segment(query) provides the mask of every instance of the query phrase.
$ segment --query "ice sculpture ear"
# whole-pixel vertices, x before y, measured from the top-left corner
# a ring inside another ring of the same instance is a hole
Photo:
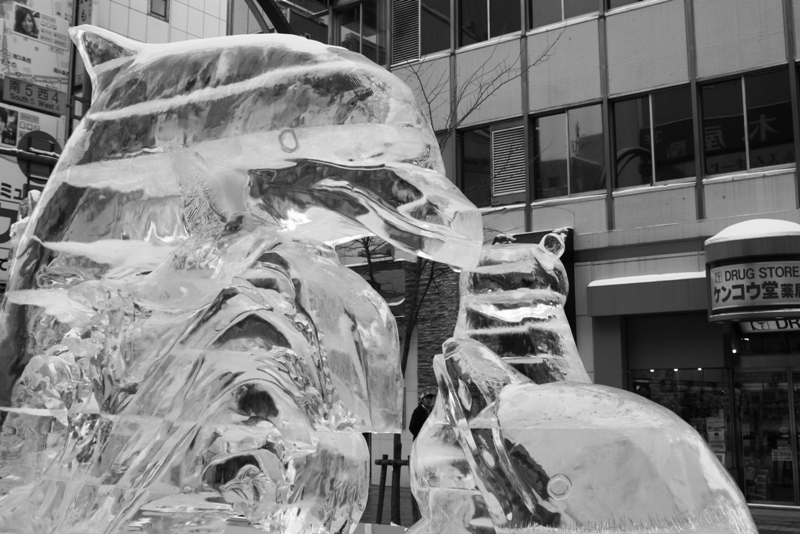
[[[89,25],[83,25],[69,29],[69,33],[79,52],[92,83],[92,104],[110,84],[121,68],[138,54],[146,45],[124,37],[105,29]]]

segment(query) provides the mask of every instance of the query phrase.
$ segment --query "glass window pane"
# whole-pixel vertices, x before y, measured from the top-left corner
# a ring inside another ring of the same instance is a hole
[[[535,119],[535,143],[534,176],[534,199],[541,199],[568,195],[568,174],[567,163],[568,153],[567,149],[566,114],[561,114]]]
[[[459,14],[461,22],[460,39],[460,46],[464,46],[478,42],[488,40],[487,0],[459,0]]]
[[[614,103],[615,142],[616,146],[616,173],[617,179],[616,188],[651,184],[652,169],[651,156],[649,101],[646,97]]]
[[[795,162],[790,90],[789,85],[789,73],[784,69],[761,74],[745,76],[745,94],[747,109],[748,132],[751,168]]]
[[[163,18],[167,17],[167,0],[150,0],[150,13],[158,16]]]
[[[424,55],[450,49],[450,4],[449,0],[421,0],[420,24],[421,54]]]
[[[531,28],[535,28],[562,21],[561,0],[531,0]]]
[[[608,0],[608,9],[612,9],[626,5],[638,2],[643,0]]]
[[[734,435],[730,405],[730,391],[728,373],[723,369],[703,369],[699,370],[695,369],[680,369],[676,372],[672,369],[629,370],[629,382],[632,391],[669,409],[678,415],[698,432],[707,443],[725,468],[730,471],[734,469],[735,463],[733,443]],[[740,393],[737,388],[737,398]]]
[[[604,157],[602,115],[600,104],[571,110],[568,113],[568,125],[570,156],[570,194],[598,190],[605,188],[605,183],[603,171]]]
[[[462,190],[469,200],[478,207],[491,206],[491,137],[489,128],[480,129],[464,132],[459,136],[461,145],[460,149],[461,157]]]
[[[729,81],[706,86],[702,88],[703,117],[703,147],[705,158],[705,174],[715,174],[729,172],[746,169],[746,161],[744,131],[744,122],[742,102],[741,79]]]
[[[695,176],[695,168],[691,94],[689,85],[659,92],[652,95],[655,155],[656,181],[668,180]]]
[[[363,19],[362,30],[362,54],[377,63],[382,65],[386,63],[386,30],[385,26],[386,18],[382,12],[385,7],[385,3],[374,0],[362,3],[362,15]]]
[[[520,4],[518,0],[489,0],[490,18],[490,36],[493,37],[519,31],[521,27]]]
[[[599,4],[598,0],[564,0],[564,17],[565,19],[574,17],[593,12],[597,12],[599,8]]]
[[[339,16],[340,32],[340,45],[349,50],[359,53],[361,52],[360,37],[360,6],[355,6],[354,8],[341,12]]]

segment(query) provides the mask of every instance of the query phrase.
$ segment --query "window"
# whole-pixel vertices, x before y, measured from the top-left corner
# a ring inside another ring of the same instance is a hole
[[[618,102],[613,105],[615,130],[614,135],[616,150],[616,187],[650,185],[657,182],[694,176],[694,140],[690,86],[682,86],[638,98]]]
[[[458,0],[458,7],[461,26],[459,37],[459,46],[464,46],[480,42],[502,35],[515,32],[521,30],[520,5],[517,0]]]
[[[533,175],[533,187],[534,199],[538,200],[603,189],[605,187],[602,117],[600,105],[593,105],[535,119]]]
[[[377,0],[373,0],[358,4],[346,10],[339,12],[338,16],[339,30],[339,41],[341,46],[355,52],[361,53],[372,61],[382,65],[386,64],[386,33],[384,9],[385,4]]]
[[[702,118],[705,173],[710,175],[794,162],[795,158],[790,94],[788,74],[784,69],[750,75],[702,87],[703,114]]]
[[[391,3],[393,11],[392,28],[392,40],[393,64],[416,59],[422,56],[450,49],[450,0],[396,0]]]
[[[487,127],[463,132],[458,136],[461,165],[461,189],[470,201],[478,207],[491,206],[491,130]]]
[[[510,126],[506,123],[458,132],[458,146],[460,165],[460,187],[470,201],[478,207],[483,207],[524,201],[526,181],[524,134],[524,126]]]
[[[644,1],[642,0],[607,0],[608,9],[612,9],[623,6]]]
[[[149,0],[149,14],[155,16],[164,20],[168,19],[168,0]]]
[[[598,11],[599,4],[597,0],[531,0],[530,10],[531,14],[531,29],[536,28],[559,22],[563,20]]]

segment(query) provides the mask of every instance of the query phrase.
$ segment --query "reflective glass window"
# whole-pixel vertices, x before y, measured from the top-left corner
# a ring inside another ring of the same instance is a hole
[[[598,11],[599,4],[597,0],[564,0],[564,18],[566,19]]]
[[[360,25],[360,6],[356,6],[339,14],[340,30],[340,46],[357,53],[361,52],[360,34],[361,30]]]
[[[703,143],[705,158],[705,174],[715,174],[729,172],[746,169],[746,151],[742,100],[741,79],[737,79],[702,87],[703,117]]]
[[[795,162],[790,89],[788,72],[781,70],[745,76],[745,97],[747,109],[747,115],[750,167],[753,168]]]
[[[612,9],[626,5],[638,2],[643,0],[608,0],[607,5],[608,5],[608,9]]]
[[[373,61],[379,64],[386,64],[386,38],[385,17],[383,11],[385,3],[376,1],[362,3],[362,48],[361,53]]]
[[[450,49],[450,4],[449,0],[421,0],[420,9],[420,38],[421,54],[425,55],[441,51]]]
[[[150,0],[150,4],[149,13],[163,19],[167,19],[167,0]]]
[[[563,20],[562,13],[562,4],[561,0],[532,0],[530,5],[531,17],[531,28],[536,28],[559,22]]]
[[[459,0],[458,4],[459,8],[459,15],[461,23],[460,38],[460,45],[464,46],[483,41],[488,40],[488,17],[486,0]]]
[[[650,184],[652,174],[650,112],[648,96],[614,103],[614,112],[616,155],[616,164],[617,187],[626,187]]]
[[[489,127],[459,133],[459,139],[461,159],[461,189],[470,201],[478,207],[491,206],[491,135]]]
[[[534,199],[540,199],[568,195],[568,159],[567,136],[567,122],[565,113],[537,118],[535,122],[535,157],[533,165],[534,173]]]
[[[602,114],[600,104],[571,110],[567,113],[568,119],[570,178],[570,193],[577,193],[601,189],[605,187],[603,170],[604,156]]]
[[[519,0],[489,0],[490,37],[494,37],[518,31],[521,29],[520,4]]]
[[[652,95],[654,149],[655,169],[655,181],[661,181],[695,176],[694,143],[694,134],[692,117],[691,90],[689,86],[683,86],[658,92]]]

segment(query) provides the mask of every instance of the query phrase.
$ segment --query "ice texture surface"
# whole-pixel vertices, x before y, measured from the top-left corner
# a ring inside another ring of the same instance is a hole
[[[0,405],[5,416],[0,437],[0,532],[73,533],[165,532],[174,533],[222,533],[229,518],[239,515],[268,531],[294,533],[351,532],[365,507],[369,456],[362,432],[400,432],[402,392],[397,329],[389,307],[360,276],[340,265],[331,245],[363,235],[377,235],[403,250],[466,268],[477,263],[481,244],[480,214],[445,176],[437,143],[406,85],[362,56],[294,36],[263,35],[201,40],[148,46],[87,25],[71,31],[93,81],[93,106],[72,136],[43,194],[30,197],[31,213],[15,225],[16,253],[0,320]]]
[[[476,268],[462,271],[460,313],[455,337],[447,341],[433,362],[439,391],[434,408],[413,445],[410,465],[412,490],[423,516],[409,534],[507,534],[527,532],[757,534],[741,492],[700,436],[673,412],[635,394],[590,383],[580,359],[563,309],[568,290],[566,274],[559,258],[564,249],[561,233],[551,233],[538,245],[508,244],[486,247]]]

